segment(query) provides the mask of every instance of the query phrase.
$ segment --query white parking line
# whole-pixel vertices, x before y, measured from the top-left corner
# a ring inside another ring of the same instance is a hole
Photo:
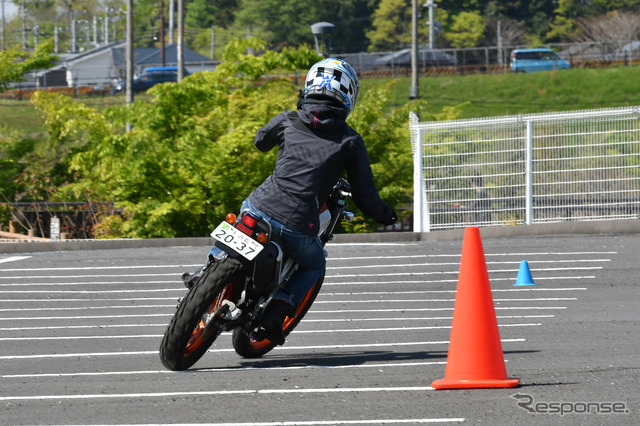
[[[6,263],[10,262],[23,260],[31,257],[33,256],[11,256],[13,257],[3,258],[5,259],[0,259],[0,263]]]
[[[0,279],[7,280],[19,280],[23,282],[26,280],[45,279],[49,280],[58,279],[68,279],[91,278],[97,279],[108,278],[159,277],[176,277],[175,283],[179,281],[179,274],[172,271],[172,273],[121,274],[95,274],[73,275],[27,275],[1,276]],[[348,274],[334,273],[327,276],[343,278],[347,277],[386,276],[403,276],[448,275],[458,274],[458,270],[453,270],[449,271],[405,272],[363,274]],[[543,268],[537,267],[530,268],[530,272],[538,272],[582,270],[602,270],[603,266],[577,266],[573,267]],[[492,274],[497,273],[517,273],[520,269],[488,269],[488,273]],[[424,266],[429,264],[423,265],[386,265],[385,269],[392,267],[406,268],[408,266]],[[339,269],[349,269],[350,268],[327,267],[327,271],[333,271]],[[369,269],[381,268],[381,265],[365,267]],[[457,263],[451,265],[459,265]]]
[[[138,323],[133,324],[108,324],[86,325],[41,326],[41,327],[34,326],[22,327],[8,327],[0,328],[0,331],[19,331],[50,330],[95,329],[141,328],[156,327],[167,327],[167,323],[144,324]],[[329,322],[334,323],[345,322],[349,323],[356,322],[379,322],[400,321],[404,322],[411,321],[426,321],[453,320],[451,316],[444,317],[412,317],[390,318],[386,317],[366,318],[339,318],[319,319],[305,318],[304,324]],[[556,316],[551,314],[549,315],[497,315],[496,319],[519,319],[542,318],[553,318]],[[172,314],[167,314],[168,318]]]
[[[157,284],[166,284],[174,287],[163,291],[180,291],[184,292],[187,290],[182,285],[179,278],[171,280],[125,281],[88,281],[66,282],[45,282],[41,283],[27,282],[0,283],[0,287],[9,287],[58,286],[64,287],[85,285],[92,286],[119,285],[133,285],[142,284],[146,285]],[[325,281],[322,286],[357,285],[375,285],[414,284],[458,283],[458,278],[450,279],[426,280],[395,280],[373,281],[356,281],[334,282]],[[592,274],[587,276],[554,276],[536,277],[536,281],[544,281],[595,279]],[[490,281],[515,281],[514,277],[501,278],[499,277],[490,277]],[[345,277],[343,275],[329,275],[325,277],[325,280]],[[454,276],[454,271],[449,274]]]
[[[149,398],[183,397],[192,396],[219,396],[236,395],[259,394],[286,394],[339,393],[380,392],[417,392],[435,390],[430,387],[422,386],[424,387],[384,387],[362,388],[306,388],[284,389],[257,389],[235,390],[205,391],[171,392],[141,393],[105,394],[52,395],[10,396],[4,396],[0,397],[0,401],[34,400],[77,400],[84,399]]]
[[[297,351],[326,350],[333,351],[341,349],[361,349],[402,347],[411,346],[444,345],[449,345],[449,340],[444,341],[397,342],[391,343],[369,343],[363,344],[321,345],[293,346],[281,346],[274,349],[277,351]],[[158,349],[151,351],[133,351],[111,352],[78,353],[58,354],[13,355],[0,356],[0,360],[8,360],[41,359],[95,357],[128,356],[158,355]],[[511,339],[501,339],[501,343],[526,342],[525,338],[513,338]],[[227,349],[210,349],[208,353],[213,353],[234,352],[233,348]]]
[[[405,424],[449,423],[460,423],[465,421],[465,418],[425,418],[423,419],[378,419],[356,420],[315,420],[293,421],[271,421],[259,422],[209,423],[189,423],[190,426],[286,426],[330,426],[353,425],[382,425]],[[157,423],[149,424],[142,424],[129,425],[120,423],[119,426],[175,426],[175,424],[161,424]]]
[[[270,371],[311,370],[319,369],[324,370],[333,370],[354,369],[406,367],[442,365],[446,365],[447,361],[411,361],[407,362],[372,363],[362,364],[330,365],[317,365],[311,364],[288,366],[272,365],[265,367],[242,366],[238,367],[204,368],[194,369],[190,369],[189,372],[208,373],[241,372],[260,371]],[[58,373],[22,374],[16,374],[0,375],[0,379],[28,379],[45,378],[101,376],[138,375],[165,374],[181,374],[181,371],[159,370],[142,370],[140,371],[117,371]]]
[[[1,337],[0,341],[51,341],[74,340],[102,340],[125,339],[140,339],[147,338],[160,339],[164,336],[161,334],[140,334],[136,335],[100,335],[78,336],[60,336],[18,337]],[[390,331],[395,332],[450,329],[451,325],[443,326],[418,326],[396,327],[368,328],[346,329],[316,330],[295,330],[292,334],[298,335],[307,334],[357,333],[380,332]],[[524,324],[498,324],[498,327],[520,327],[541,326],[541,323],[528,323]]]
[[[459,262],[436,263],[430,262],[428,263],[394,264],[355,265],[349,266],[331,266],[327,267],[327,270],[360,269],[388,268],[426,267],[433,266],[459,266]],[[546,263],[575,263],[610,262],[612,259],[582,259],[580,260],[537,260],[535,264]],[[486,265],[519,265],[520,261],[485,261]]]
[[[322,292],[321,296],[352,296],[375,295],[387,295],[410,294],[447,294],[456,293],[456,290],[413,290],[409,291],[366,291],[344,292]],[[577,288],[521,288],[499,289],[492,289],[492,292],[520,292],[543,291],[586,291],[587,289],[583,287]]]

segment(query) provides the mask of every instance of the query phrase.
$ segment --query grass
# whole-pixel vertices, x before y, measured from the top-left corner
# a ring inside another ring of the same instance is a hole
[[[27,135],[35,135],[44,133],[46,129],[43,121],[29,102],[24,100],[4,99],[0,99],[0,131],[6,127],[18,130]]]
[[[17,130],[21,133],[34,137],[36,135],[44,134],[47,130],[43,119],[28,99],[19,100],[6,97],[0,98],[0,132],[5,127]],[[114,96],[110,95],[94,96],[80,96],[75,98],[94,108],[104,108],[112,105],[125,104],[125,96],[121,94]],[[141,99],[150,98],[149,95],[141,94],[136,94],[136,100]]]
[[[444,107],[470,103],[463,108],[461,118],[470,118],[587,109],[640,105],[640,67],[614,67],[597,69],[576,69],[528,74],[517,74],[513,73],[461,75],[419,78],[419,91],[421,98],[428,101],[427,113],[439,113]],[[44,133],[45,129],[42,119],[28,101],[0,98],[0,131],[5,126],[16,129],[22,133],[32,135]],[[393,101],[391,107],[400,105],[408,101],[411,83],[409,76],[400,78],[362,79],[361,84],[363,90],[374,85],[392,82]],[[116,103],[124,103],[124,95],[114,96],[107,95],[99,97],[84,97],[78,98],[92,106],[102,107]]]
[[[451,106],[469,102],[468,106],[464,107],[462,118],[470,118],[587,109],[640,105],[640,67],[615,67],[598,69],[577,69],[527,74],[506,73],[502,74],[478,74],[462,76],[447,76],[424,78],[419,79],[419,96],[429,102],[429,112],[440,112],[444,106]],[[411,83],[410,78],[398,78],[393,84],[394,106],[408,101]],[[364,91],[370,85],[386,83],[390,79],[372,79],[361,81]]]

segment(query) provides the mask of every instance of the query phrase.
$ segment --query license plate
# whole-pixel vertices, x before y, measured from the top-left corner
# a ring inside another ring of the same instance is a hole
[[[253,260],[264,247],[259,243],[235,228],[227,222],[222,222],[211,234],[211,236],[231,248],[244,257],[249,260]]]

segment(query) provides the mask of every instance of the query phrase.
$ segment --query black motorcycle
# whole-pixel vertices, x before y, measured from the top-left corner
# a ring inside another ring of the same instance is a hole
[[[261,317],[281,286],[284,286],[297,267],[286,251],[279,235],[272,233],[270,223],[256,211],[243,210],[238,217],[231,213],[211,234],[216,240],[217,255],[210,254],[206,265],[199,271],[193,274],[185,273],[182,278],[189,291],[179,302],[177,309],[166,331],[160,347],[160,358],[165,367],[171,370],[186,370],[199,360],[222,332],[231,331],[233,347],[240,356],[247,358],[259,358],[277,346],[267,338],[261,325]],[[324,246],[333,236],[334,229],[339,220],[353,221],[353,214],[346,211],[346,198],[351,196],[349,183],[341,178],[333,189],[320,214],[320,240]],[[298,305],[293,316],[285,319],[283,326],[285,337],[297,326],[311,306],[320,290],[324,277],[324,272]]]

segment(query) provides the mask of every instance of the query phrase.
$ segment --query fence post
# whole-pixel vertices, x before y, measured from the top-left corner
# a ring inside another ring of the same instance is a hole
[[[533,157],[532,153],[533,147],[533,122],[529,119],[526,123],[525,159],[525,225],[532,225],[533,213],[533,194],[532,185]]]
[[[430,232],[428,206],[426,198],[426,188],[424,187],[423,164],[422,131],[419,127],[419,118],[414,114],[410,112],[410,127],[413,157],[414,170],[413,179],[414,196],[413,229],[414,232]]]

